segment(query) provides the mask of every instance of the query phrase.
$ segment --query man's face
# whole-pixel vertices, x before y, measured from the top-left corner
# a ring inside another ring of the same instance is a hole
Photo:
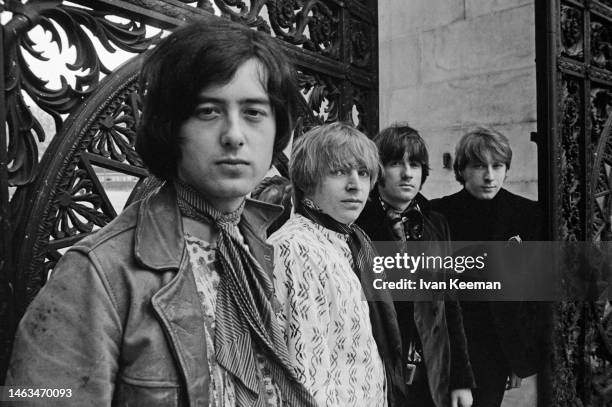
[[[379,182],[379,192],[382,198],[396,209],[403,210],[408,206],[421,189],[422,179],[422,168],[421,163],[411,160],[406,153],[402,159],[388,162],[384,167],[384,186]]]
[[[267,92],[261,83],[267,73],[259,61],[251,58],[238,68],[235,74],[227,84],[212,85],[201,90],[198,102],[192,115],[180,126],[181,158],[178,164],[178,177],[201,193],[219,210],[226,212],[236,209],[248,193],[261,181],[271,164],[276,128],[275,116]]]
[[[506,177],[507,168],[505,163],[493,159],[490,154],[485,157],[484,162],[476,161],[471,161],[461,173],[464,180],[464,187],[471,195],[477,199],[489,200],[494,198],[502,187]]]
[[[320,180],[313,194],[308,197],[325,213],[340,223],[348,224],[352,223],[358,218],[364,207],[368,197],[370,188],[370,174],[366,168],[349,168],[333,170]]]

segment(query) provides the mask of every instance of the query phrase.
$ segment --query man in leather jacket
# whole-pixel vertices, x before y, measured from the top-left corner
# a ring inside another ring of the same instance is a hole
[[[470,364],[459,304],[455,301],[435,301],[423,302],[396,301],[395,306],[401,333],[407,384],[407,406],[431,407],[457,406],[470,407],[472,402],[471,389],[475,384]],[[441,255],[449,254],[449,230],[445,218],[438,213],[430,210],[427,199],[419,192],[429,173],[429,162],[427,149],[424,141],[417,132],[406,124],[396,124],[383,130],[375,138],[383,168],[382,175],[357,222],[373,241],[435,241],[436,249]]]
[[[30,399],[23,405],[96,405],[189,406],[314,405],[313,399],[292,374],[287,364],[287,350],[276,320],[272,281],[272,248],[265,243],[265,231],[280,211],[278,207],[245,198],[269,170],[273,156],[286,148],[293,125],[299,94],[289,60],[270,36],[223,21],[205,21],[188,24],[160,42],[144,59],[140,85],[145,99],[135,147],[152,174],[165,181],[165,185],[140,202],[134,203],[106,227],[72,247],[59,261],[50,278],[26,312],[16,335],[6,386],[64,389],[69,396],[58,399]]]

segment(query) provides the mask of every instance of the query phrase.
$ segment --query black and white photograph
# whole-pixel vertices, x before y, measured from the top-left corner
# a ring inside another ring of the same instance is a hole
[[[612,152],[612,0],[0,0],[0,369],[0,406],[385,407],[612,407]]]

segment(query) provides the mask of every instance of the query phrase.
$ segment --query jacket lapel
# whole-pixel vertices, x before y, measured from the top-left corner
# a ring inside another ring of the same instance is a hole
[[[185,247],[181,217],[176,201],[173,185],[167,183],[158,191],[143,200],[139,212],[135,235],[135,256],[140,264],[159,271],[178,269],[176,276],[153,296],[152,305],[160,320],[165,331],[185,382],[190,406],[208,405],[209,376],[203,317],[195,282]],[[282,207],[248,199],[241,223],[241,229],[253,255],[272,280],[272,248],[265,243],[265,232],[267,228],[282,211]],[[245,334],[245,340],[237,340],[229,349],[232,360],[239,364],[255,357],[251,342],[247,343]],[[259,393],[258,383],[256,377],[242,378],[246,387],[255,393]]]
[[[134,250],[137,261],[146,267],[160,272],[174,269],[178,271],[173,279],[153,296],[151,302],[165,332],[178,367],[179,373],[183,378],[190,406],[208,405],[209,375],[205,339],[204,324],[195,282],[185,250],[182,223],[172,184],[164,184],[160,190],[143,200],[140,206],[135,234]]]
[[[248,245],[251,253],[266,272],[272,282],[273,266],[273,250],[272,246],[266,243],[266,232],[269,226],[279,217],[282,212],[282,207],[254,200],[247,199],[245,206],[245,210],[239,226]]]
[[[209,375],[205,339],[204,324],[195,281],[186,252],[184,251],[177,276],[153,296],[152,304],[160,319],[167,335],[186,384],[190,406],[208,405],[207,397],[210,379]]]
[[[366,233],[372,241],[393,241],[394,240],[392,233],[385,220],[386,216],[374,192],[373,192],[368,199],[362,213],[356,222]]]
[[[135,234],[134,253],[137,260],[143,265],[152,269],[158,270],[177,269],[180,261],[184,246],[183,230],[180,213],[176,201],[174,189],[171,184],[166,183],[157,193],[152,194],[143,200],[140,206]]]

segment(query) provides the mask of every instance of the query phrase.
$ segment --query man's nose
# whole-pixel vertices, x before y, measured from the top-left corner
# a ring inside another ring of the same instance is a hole
[[[493,169],[491,165],[485,167],[484,178],[485,180],[489,181],[493,180]]]
[[[402,178],[406,179],[410,179],[414,177],[413,172],[413,170],[409,164],[403,164],[401,168],[401,174]]]
[[[349,190],[358,190],[360,189],[359,176],[358,172],[355,168],[348,173],[347,178],[346,189]]]
[[[243,145],[245,141],[244,134],[241,124],[239,114],[234,112],[227,115],[224,126],[221,136],[221,141],[222,145],[227,147],[234,148],[238,147]]]

